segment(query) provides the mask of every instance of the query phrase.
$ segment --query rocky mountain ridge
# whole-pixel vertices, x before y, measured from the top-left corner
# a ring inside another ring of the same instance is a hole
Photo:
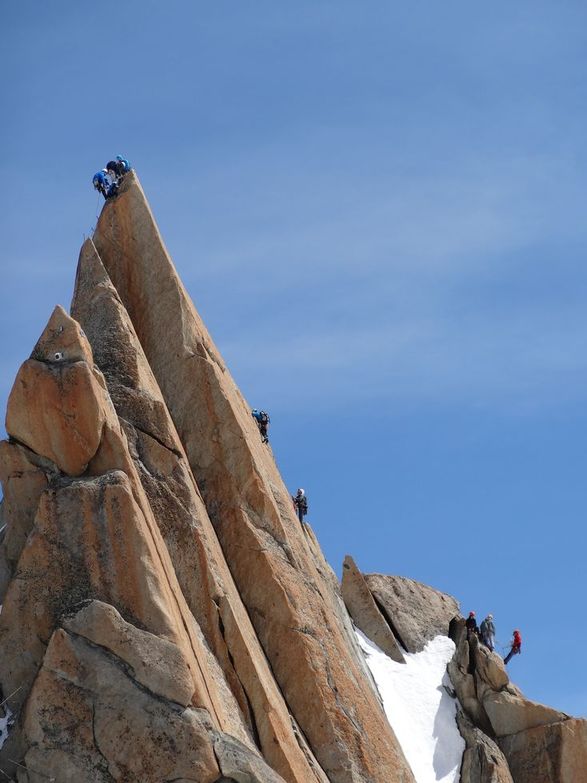
[[[0,590],[2,595],[0,677],[5,709],[14,717],[9,736],[0,749],[0,770],[18,783],[86,781],[236,783],[416,783],[389,722],[353,631],[353,622],[395,661],[421,649],[432,633],[450,634],[457,648],[449,670],[462,711],[458,724],[467,744],[461,771],[462,783],[578,783],[587,777],[587,723],[526,700],[510,682],[499,658],[465,637],[456,601],[409,579],[361,573],[349,557],[344,563],[342,590],[310,527],[299,523],[269,447],[262,443],[251,413],[175,271],[135,173],[126,175],[119,195],[106,202],[94,234],[81,248],[71,314],[57,306],[29,359],[21,366],[8,402],[6,424],[9,439],[0,443],[0,478],[3,487],[2,520],[6,527],[0,550]]]

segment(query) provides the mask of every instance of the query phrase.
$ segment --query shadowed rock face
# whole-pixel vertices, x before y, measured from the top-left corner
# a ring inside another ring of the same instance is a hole
[[[461,772],[461,783],[514,783],[505,757],[495,742],[472,724],[463,714],[459,712],[457,719],[460,732],[466,743],[466,747],[463,757]]]
[[[447,635],[451,620],[460,613],[458,602],[450,596],[406,577],[375,574],[365,574],[364,578],[379,608],[392,625],[396,638],[407,651],[413,653],[421,651],[427,642],[439,635]]]
[[[300,525],[268,447],[262,444],[249,408],[234,383],[175,272],[135,175],[127,178],[121,195],[105,205],[94,236],[96,249],[126,309],[171,414],[234,579],[282,693],[327,777],[336,783],[414,780],[357,654],[335,584],[314,544]]]
[[[346,556],[343,564],[342,581],[342,593],[345,604],[356,626],[387,655],[397,662],[404,662],[404,658],[388,621],[377,606],[364,577],[358,569],[350,556]]]

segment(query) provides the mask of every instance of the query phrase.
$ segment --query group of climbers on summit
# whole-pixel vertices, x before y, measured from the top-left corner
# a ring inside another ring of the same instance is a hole
[[[104,168],[95,174],[92,181],[94,188],[100,192],[106,200],[116,195],[124,175],[131,170],[130,162],[118,154],[115,159],[108,162]]]
[[[477,626],[475,612],[471,610],[465,624],[469,641],[474,636],[478,637],[483,645],[493,652],[495,649],[495,627],[492,614],[488,614],[486,618],[482,621],[480,627]],[[513,632],[513,638],[510,644],[510,649],[503,662],[507,665],[513,656],[517,654],[521,654],[521,649],[522,641],[520,631],[516,629]]]

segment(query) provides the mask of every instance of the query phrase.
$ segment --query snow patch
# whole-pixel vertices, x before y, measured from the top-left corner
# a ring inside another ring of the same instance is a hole
[[[465,749],[465,743],[460,734],[456,722],[457,702],[449,696],[444,687],[452,687],[445,668],[455,652],[455,645],[448,637],[438,636],[427,644],[422,652],[414,654],[404,653],[405,664],[396,663],[384,653],[357,629],[354,629],[383,702],[385,712],[411,768],[417,783],[458,783],[462,755]]]
[[[8,736],[11,723],[12,713],[9,708],[5,705],[5,716],[0,719],[0,748],[1,750]]]

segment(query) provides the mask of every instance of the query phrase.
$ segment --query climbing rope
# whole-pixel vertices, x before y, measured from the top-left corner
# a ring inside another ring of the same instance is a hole
[[[17,688],[7,697],[0,704],[0,708],[4,706],[8,700],[14,696],[23,686],[24,685],[22,685]]]

